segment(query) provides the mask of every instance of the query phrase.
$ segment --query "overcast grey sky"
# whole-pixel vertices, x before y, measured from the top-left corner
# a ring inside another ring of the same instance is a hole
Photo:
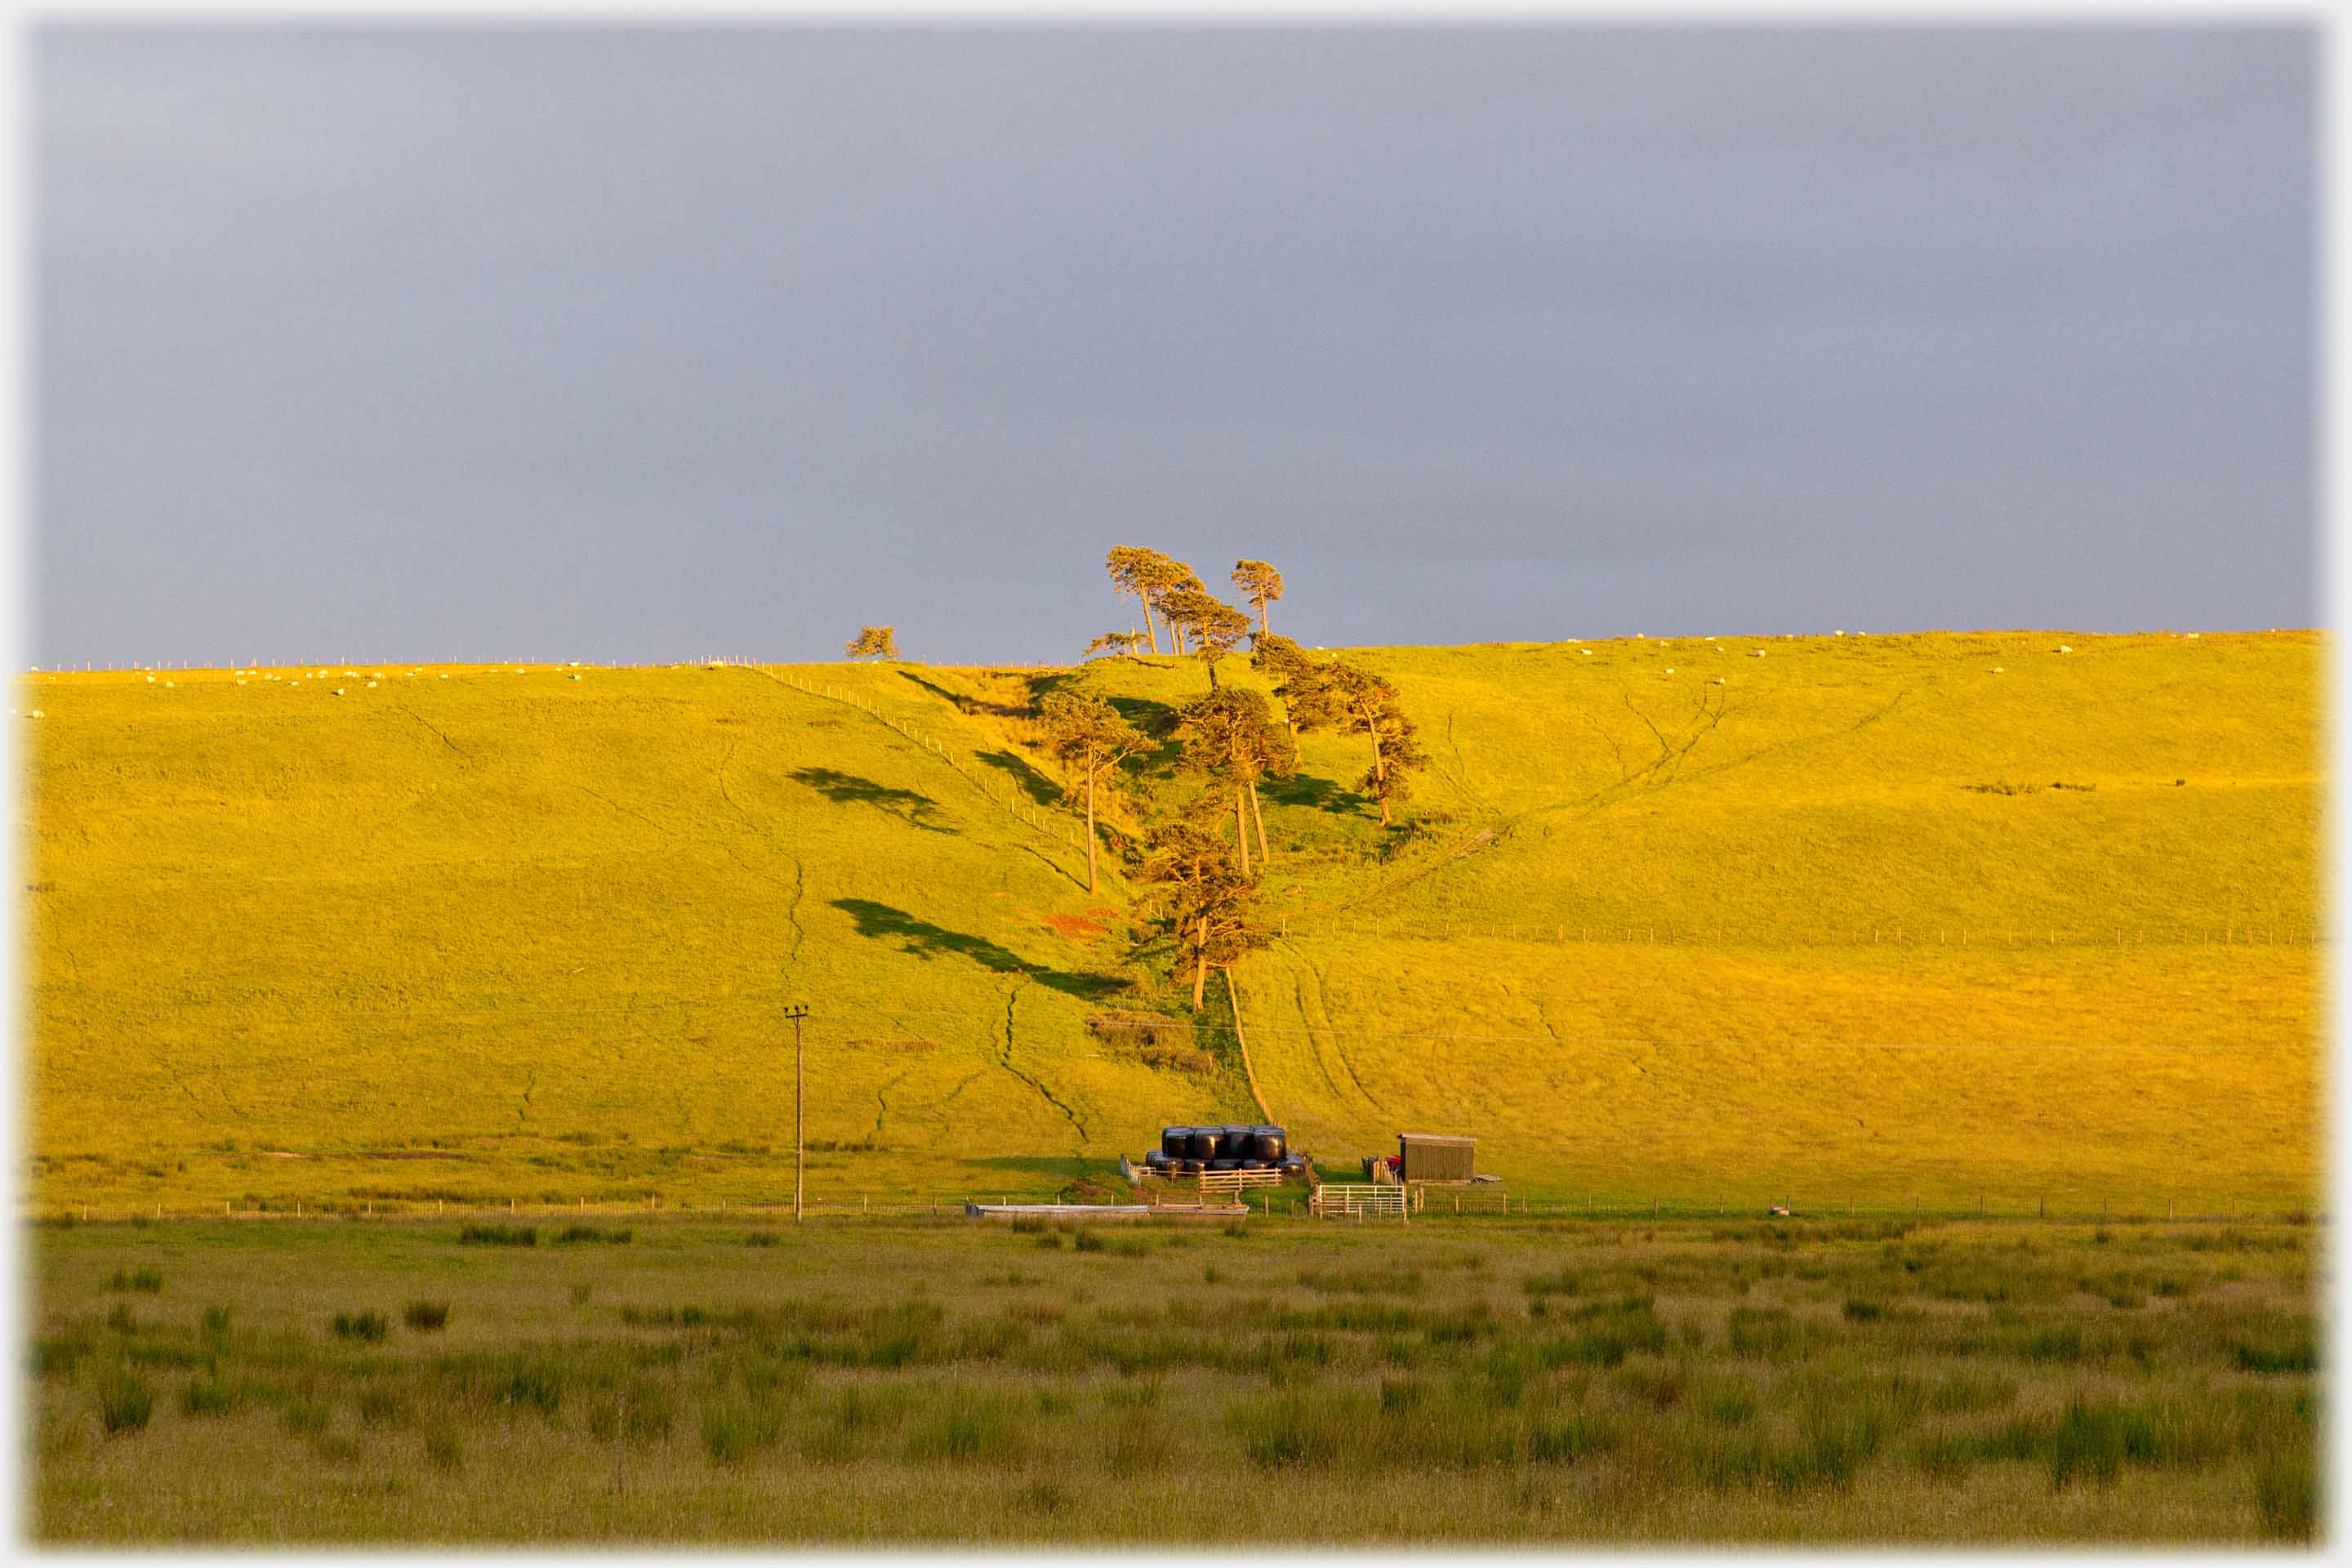
[[[284,28],[48,26],[34,41],[34,660],[830,658],[862,621],[894,622],[911,658],[1064,658],[1132,616],[1100,570],[1114,543],[1168,549],[1219,587],[1236,555],[1272,559],[1292,584],[1275,623],[1311,644],[1954,626],[2263,626],[2315,622],[2314,40],[2306,28],[1597,29]]]

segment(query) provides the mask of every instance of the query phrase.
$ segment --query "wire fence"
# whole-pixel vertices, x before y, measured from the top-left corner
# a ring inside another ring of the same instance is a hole
[[[1661,923],[1492,922],[1432,918],[1342,916],[1328,920],[1310,920],[1276,913],[1270,918],[1278,935],[1298,938],[1449,942],[1474,940],[1553,945],[1604,943],[1725,947],[1856,946],[1974,947],[2016,950],[2047,947],[2321,946],[2330,940],[2325,928],[2301,921],[2074,927],[2042,926],[1929,926],[1777,922],[1700,927]]]
[[[1601,1191],[1520,1194],[1495,1185],[1450,1186],[1413,1184],[1410,1210],[1398,1217],[1412,1220],[1769,1223],[1889,1226],[1973,1222],[2056,1225],[2243,1224],[2326,1225],[2326,1213],[2288,1201],[2183,1190],[2168,1194],[2135,1190],[2106,1196],[2072,1189],[1975,1197],[1843,1194],[1832,1184],[1768,1192],[1726,1188],[1715,1196]],[[790,1198],[679,1200],[656,1193],[634,1199],[502,1200],[286,1199],[212,1204],[190,1200],[33,1203],[20,1209],[20,1219],[34,1224],[146,1224],[201,1221],[404,1223],[443,1221],[556,1226],[585,1223],[789,1224],[793,1216]],[[894,1189],[815,1196],[803,1205],[809,1218],[836,1221],[964,1216],[967,1205],[1067,1204],[1062,1189],[1024,1189],[1008,1184],[941,1193]],[[1250,1191],[1243,1198],[1255,1219],[1309,1218],[1313,1187],[1293,1183]]]

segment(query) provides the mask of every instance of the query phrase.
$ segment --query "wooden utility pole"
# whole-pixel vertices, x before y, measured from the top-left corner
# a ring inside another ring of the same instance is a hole
[[[803,1026],[809,1010],[804,1004],[792,1004],[784,1007],[784,1016],[793,1023],[795,1041],[795,1177],[793,1212],[796,1224],[803,1219],[804,1190],[804,1058]]]

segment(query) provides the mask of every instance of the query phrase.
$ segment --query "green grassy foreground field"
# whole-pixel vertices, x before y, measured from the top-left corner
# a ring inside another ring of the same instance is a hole
[[[790,1193],[790,1000],[806,1000],[815,1199],[1043,1193],[1150,1146],[1160,1122],[1256,1118],[1255,1099],[1327,1162],[1392,1146],[1398,1130],[1469,1133],[1521,1196],[1864,1208],[2282,1213],[2318,1202],[2320,638],[2293,634],[1662,639],[1350,652],[1394,680],[1433,762],[1393,834],[1351,787],[1369,760],[1360,742],[1307,735],[1298,778],[1267,786],[1265,907],[1281,936],[1237,971],[1242,1037],[1222,986],[1195,1020],[1116,874],[1093,896],[1025,713],[1053,686],[1101,693],[1138,718],[1207,689],[1196,661],[1111,659],[1068,671],[378,667],[296,682],[289,672],[31,676],[22,683],[27,741],[32,1196],[38,1208],[472,1203],[751,1204]],[[1141,770],[1129,830],[1181,795],[1170,754]],[[1155,1016],[1151,1032],[1089,1030],[1111,1008]]]
[[[824,1221],[770,1228],[669,1220],[473,1233],[427,1221],[44,1225],[32,1232],[29,1532],[44,1543],[712,1542],[1756,1542],[2204,1543],[2313,1540],[2318,1521],[2315,1231],[2292,1226],[1426,1221],[1406,1227],[1259,1218],[1228,1227],[1154,1223],[1024,1231],[975,1222]]]

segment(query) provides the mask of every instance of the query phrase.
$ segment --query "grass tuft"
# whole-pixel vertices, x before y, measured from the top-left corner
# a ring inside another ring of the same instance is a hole
[[[356,1339],[370,1342],[381,1342],[387,1337],[388,1322],[383,1314],[371,1310],[354,1312],[337,1311],[332,1321],[332,1331],[338,1338]]]
[[[142,1431],[148,1425],[152,1410],[152,1394],[146,1384],[134,1374],[120,1368],[111,1368],[100,1375],[96,1388],[99,1415],[103,1433],[110,1437]]]

